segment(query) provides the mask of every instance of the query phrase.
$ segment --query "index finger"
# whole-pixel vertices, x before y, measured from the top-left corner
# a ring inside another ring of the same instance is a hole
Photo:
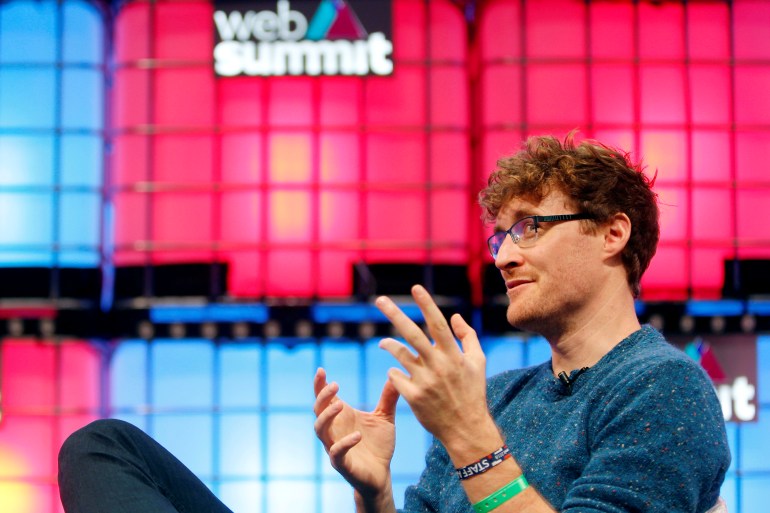
[[[431,358],[432,345],[421,328],[414,322],[389,298],[385,296],[381,296],[376,299],[375,304],[380,311],[384,314],[402,336],[427,363]]]
[[[324,368],[319,367],[316,372],[313,382],[315,396],[317,397],[321,390],[325,387],[327,383],[326,378],[326,373]]]

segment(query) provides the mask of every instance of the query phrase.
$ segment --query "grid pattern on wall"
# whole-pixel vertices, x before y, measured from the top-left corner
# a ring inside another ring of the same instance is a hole
[[[762,167],[770,144],[770,46],[764,33],[770,24],[770,7],[762,0],[664,2],[570,1],[490,0],[479,4],[477,31],[468,40],[462,14],[450,1],[394,0],[396,76],[383,78],[303,78],[214,80],[210,75],[211,5],[201,1],[129,2],[118,13],[113,27],[90,2],[21,0],[0,3],[0,266],[41,266],[53,269],[51,292],[55,298],[58,267],[224,261],[230,265],[228,292],[237,296],[290,295],[346,296],[351,292],[349,263],[363,259],[370,262],[465,263],[486,258],[473,218],[472,195],[498,155],[512,151],[526,134],[572,130],[629,148],[659,170],[658,185],[663,203],[663,244],[644,286],[646,298],[716,297],[721,292],[723,258],[768,258],[770,235],[764,213],[770,185]],[[111,347],[82,342],[39,342],[6,338],[0,341],[3,419],[0,423],[0,512],[57,512],[54,452],[69,431],[109,412],[135,422],[170,446],[239,512],[285,510],[286,490],[306,492],[307,512],[350,511],[349,492],[328,467],[310,429],[308,376],[322,362],[362,406],[371,406],[388,365],[369,342],[332,340],[126,341]],[[770,476],[765,442],[770,434],[769,345],[764,338],[760,344],[760,422],[728,428],[734,461],[723,491],[732,512],[764,512]],[[407,410],[399,414],[398,491],[418,475],[426,438]],[[486,340],[491,362],[517,366],[544,359],[542,343]],[[311,452],[312,468],[299,471],[272,456],[294,443]],[[478,83],[469,80],[465,69],[470,60],[482,72]],[[103,49],[114,43],[114,65],[107,74]],[[171,435],[189,427],[192,436],[186,446]],[[233,455],[242,450],[252,455],[244,460]]]
[[[130,340],[98,348],[86,342],[39,342],[3,338],[0,353],[3,375],[3,417],[0,427],[0,508],[13,513],[52,513],[61,511],[55,484],[55,451],[68,433],[90,420],[108,414],[132,422],[158,439],[204,480],[235,513],[293,510],[320,513],[353,512],[352,495],[348,487],[330,466],[322,447],[314,438],[311,375],[322,364],[340,385],[342,398],[367,410],[375,407],[387,370],[395,362],[371,340],[285,338],[228,340],[184,339]],[[770,432],[770,337],[760,337],[758,346],[759,368],[759,422],[728,425],[728,436],[733,458],[722,492],[732,513],[759,513],[765,509],[770,470],[765,443]],[[423,456],[431,440],[402,402],[397,411],[397,448],[393,464],[394,485],[397,503],[402,505],[404,488],[416,480],[424,465]],[[489,337],[482,339],[490,376],[509,368],[540,363],[549,357],[548,345],[540,338]]]
[[[205,1],[126,3],[114,20],[114,41],[105,44],[105,19],[91,3],[7,1],[1,9],[0,70],[0,216],[16,221],[0,226],[0,265],[51,267],[223,261],[229,265],[228,293],[239,296],[287,295],[344,296],[351,293],[354,262],[488,263],[472,213],[473,195],[498,156],[512,151],[530,133],[565,133],[573,129],[643,155],[651,171],[656,170],[663,209],[663,242],[643,287],[646,299],[713,298],[722,293],[725,259],[768,257],[770,233],[761,213],[770,184],[761,169],[770,140],[770,109],[764,93],[770,80],[770,49],[763,32],[770,19],[770,5],[760,0],[725,2],[628,2],[556,0],[537,4],[516,0],[492,0],[479,4],[476,29],[468,39],[463,13],[449,1],[394,0],[395,75],[375,78],[331,77],[214,80],[210,70],[211,6]],[[108,78],[113,86],[105,96],[105,47],[115,46]],[[294,268],[318,268],[326,272],[301,275]],[[467,69],[479,69],[478,83]]]
[[[770,230],[762,215],[770,189],[770,180],[764,168],[770,146],[770,102],[766,93],[770,84],[770,43],[766,35],[770,20],[770,4],[760,0],[739,0],[732,2],[634,2],[557,0],[546,2],[492,0],[483,4],[478,32],[482,63],[481,107],[483,142],[482,169],[489,169],[499,155],[511,151],[513,144],[533,133],[566,133],[577,127],[585,135],[625,149],[644,159],[651,174],[657,173],[656,189],[660,196],[662,239],[657,255],[643,281],[643,296],[647,299],[715,298],[722,294],[724,260],[770,257]]]
[[[104,19],[99,10],[89,2],[75,0],[64,2],[3,2],[0,6],[0,221],[0,267],[95,267],[100,263],[101,199],[104,131],[105,33]],[[52,293],[56,294],[55,278],[52,282]]]
[[[48,341],[25,339],[0,338],[0,511],[11,513],[53,513],[62,511],[56,480],[58,449],[69,434],[80,427],[107,414],[102,387],[103,379],[108,363],[102,352],[93,345],[83,341]]]
[[[228,293],[238,296],[349,296],[352,291],[352,267],[355,262],[462,263],[468,260],[467,229],[470,214],[468,153],[469,149],[465,35],[462,13],[448,1],[393,1],[394,75],[385,77],[288,77],[215,79],[211,70],[212,6],[208,1],[191,0],[182,2],[129,2],[116,17],[114,112],[109,196],[115,210],[114,261],[117,265],[221,261],[229,264]]]

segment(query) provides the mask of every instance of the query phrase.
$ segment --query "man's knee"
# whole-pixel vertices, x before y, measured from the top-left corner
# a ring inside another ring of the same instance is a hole
[[[124,421],[116,419],[101,419],[90,423],[74,432],[65,440],[59,452],[59,464],[77,461],[81,456],[91,453],[95,450],[102,450],[119,445],[121,440],[132,437],[139,429]]]

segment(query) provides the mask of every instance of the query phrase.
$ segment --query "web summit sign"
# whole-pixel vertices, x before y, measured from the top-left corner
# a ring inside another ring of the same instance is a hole
[[[757,360],[757,337],[753,335],[732,334],[734,335],[711,335],[706,338],[690,338],[683,336],[668,337],[672,344],[684,350],[686,354],[698,362],[714,383],[714,387],[722,408],[724,420],[732,422],[756,422],[758,418],[758,406],[760,402],[758,397]]]
[[[214,64],[215,74],[222,77],[247,76],[324,75],[388,75],[393,72],[391,4],[390,0],[293,0],[253,1],[248,3],[216,0],[213,18],[215,29]]]

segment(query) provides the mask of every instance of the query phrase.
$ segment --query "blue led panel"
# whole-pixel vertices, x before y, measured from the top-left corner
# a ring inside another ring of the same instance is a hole
[[[209,479],[213,472],[213,447],[212,440],[213,418],[208,412],[199,414],[158,414],[153,420],[153,429],[149,432],[152,436],[202,479]]]
[[[297,455],[313,455],[315,451],[317,441],[313,427],[316,418],[309,407],[306,413],[280,413],[274,412],[268,415],[267,432],[268,437],[266,470],[270,476],[281,478],[313,478],[315,469],[309,460],[298,460]]]
[[[104,77],[99,69],[75,69],[66,69],[62,79],[62,96],[61,100],[62,114],[62,124],[63,128],[101,130],[104,112],[103,85]]]
[[[312,481],[309,480],[282,479],[278,480],[270,480],[267,484],[267,509],[263,511],[280,512],[309,512],[316,511],[317,498],[317,485]]]
[[[201,408],[209,411],[213,405],[213,367],[214,347],[209,340],[157,340],[152,347],[152,364],[150,368],[152,379],[152,397],[154,406],[162,409],[179,410]]]
[[[33,135],[29,134],[19,135],[4,134],[0,131],[0,190],[19,192],[44,188],[50,188],[53,181],[53,170],[52,166],[55,140],[53,135]],[[0,104],[0,123],[2,123],[3,112],[8,111]],[[0,85],[0,103],[2,103],[4,96],[1,82]],[[0,82],[3,77],[3,72],[0,66]]]
[[[328,340],[321,345],[321,353],[322,365],[326,370],[329,381],[337,382],[347,401],[354,405],[358,405],[364,403],[364,397],[362,393],[362,368],[361,345],[351,340],[336,341]]]
[[[744,302],[737,300],[691,300],[686,303],[686,310],[689,315],[696,316],[712,316],[716,315],[731,316],[735,316],[743,314],[745,310]]]
[[[387,378],[387,373],[390,368],[401,368],[395,358],[378,346],[379,339],[371,339],[365,343],[366,370],[365,393],[365,407],[371,410],[377,405],[384,385]],[[340,393],[344,400],[348,400],[354,396],[355,391],[349,390],[345,390]],[[400,397],[398,405],[399,408],[407,408],[405,401]]]
[[[90,267],[99,265],[101,224],[105,97],[104,40],[104,19],[95,4],[78,1],[14,1],[0,3],[0,217],[5,221],[0,230],[0,265],[15,267],[39,266]]]
[[[218,496],[232,511],[239,513],[257,513],[262,511],[262,505],[264,502],[264,484],[260,481],[234,481],[220,484]]]
[[[57,13],[57,3],[50,1],[13,1],[0,5],[0,63],[50,63],[55,60],[57,41],[56,37]]]
[[[218,374],[219,404],[224,408],[248,408],[253,410],[259,408],[262,404],[262,380],[261,376],[263,356],[263,346],[254,340],[221,345],[219,349],[219,370]]]
[[[312,385],[312,378],[317,366],[315,345],[307,343],[298,344],[292,347],[288,347],[279,339],[267,345],[267,392],[268,404],[272,407],[289,407],[303,408],[310,412],[314,399]],[[289,342],[288,338],[284,342]]]
[[[23,262],[28,265],[37,265],[48,266],[52,264],[53,256],[48,245],[52,239],[52,194],[48,192],[5,192],[0,187],[0,217],[3,221],[0,225],[0,265],[12,265]]]
[[[325,512],[344,513],[354,513],[355,510],[352,491],[350,485],[341,478],[323,482],[321,486],[321,511]],[[402,506],[403,500],[396,503]]]
[[[175,305],[160,305],[152,307],[150,311],[150,318],[153,322],[160,323],[185,322],[199,323],[206,322],[246,322],[265,323],[269,318],[269,308],[262,304],[236,304],[230,305],[226,304],[206,305]]]
[[[14,130],[44,128],[51,129],[55,126],[56,90],[56,73],[54,67],[34,68],[23,68],[3,66],[0,79],[0,127]]]
[[[262,415],[252,411],[252,413],[225,413],[219,418],[220,443],[218,464],[223,479],[230,480],[259,479],[264,471],[262,463],[262,440],[264,435],[262,431]]]
[[[511,369],[523,366],[523,345],[520,337],[487,337],[483,339],[483,348],[487,361],[487,375],[492,376]]]
[[[396,435],[397,443],[390,469],[394,475],[403,478],[408,478],[415,483],[425,465],[424,455],[433,437],[427,433],[410,410],[399,410],[396,417]]]
[[[367,321],[378,322],[386,322],[387,318],[379,310],[375,305],[354,303],[326,304],[316,304],[311,307],[312,314],[314,322],[325,323],[334,321],[343,322],[363,322]],[[399,303],[399,307],[409,319],[421,322],[423,317],[421,312],[416,304],[409,304]]]
[[[87,1],[69,0],[64,5],[64,17],[63,30],[64,34],[63,49],[63,57],[65,61],[94,65],[101,65],[104,58],[105,46],[105,40],[102,14],[96,4]]]
[[[110,381],[109,386],[111,407],[117,412],[122,412],[140,408],[147,403],[147,364],[148,348],[146,342],[142,340],[124,340],[117,347],[112,357],[110,372]]]

